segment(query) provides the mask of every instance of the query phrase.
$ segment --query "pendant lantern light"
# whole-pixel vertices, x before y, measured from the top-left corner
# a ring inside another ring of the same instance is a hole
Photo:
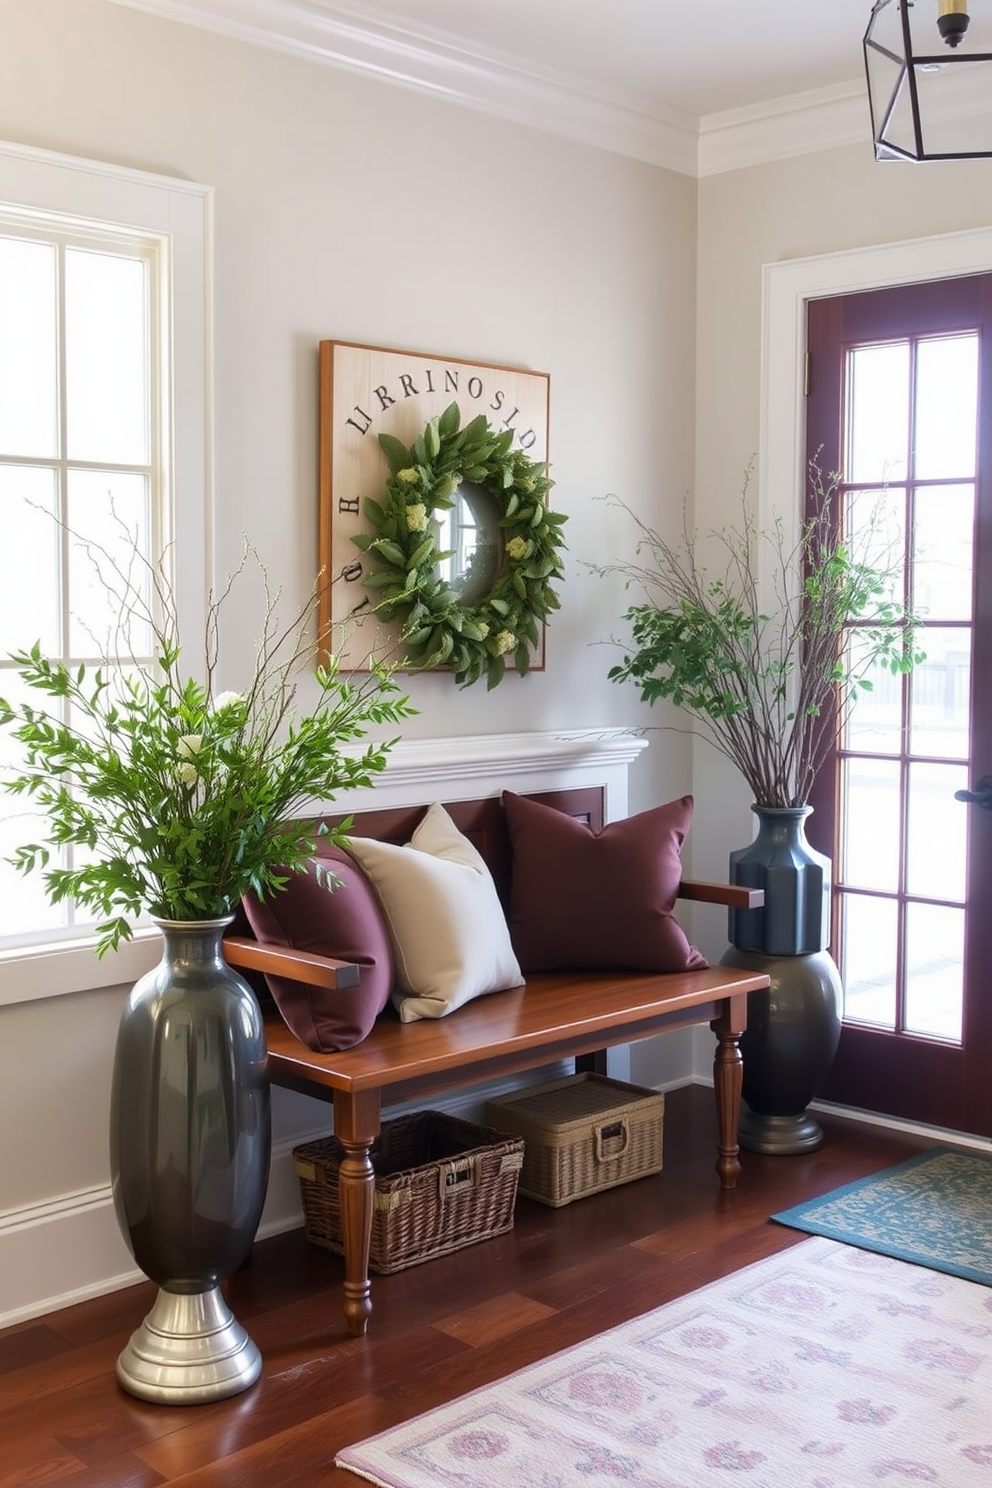
[[[992,158],[992,0],[974,0],[976,15],[969,15],[968,0],[875,0],[863,43],[876,159],[882,160],[957,160]]]

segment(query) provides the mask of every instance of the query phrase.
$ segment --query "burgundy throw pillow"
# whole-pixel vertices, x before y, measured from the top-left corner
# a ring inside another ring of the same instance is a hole
[[[285,890],[262,901],[249,892],[242,902],[252,931],[260,943],[314,953],[358,964],[360,969],[358,986],[335,991],[270,975],[265,978],[279,1011],[292,1032],[310,1048],[324,1052],[341,1051],[362,1042],[389,1001],[393,979],[393,965],[389,939],[374,892],[354,860],[342,850],[328,846],[320,858],[340,881],[332,891],[318,882],[314,867],[301,874],[291,874]]]
[[[523,971],[567,969],[624,969],[663,972],[705,967],[708,963],[688,941],[673,912],[681,875],[681,848],[691,821],[694,799],[690,796],[608,824],[597,834],[584,823],[550,806],[507,791],[503,797],[513,857],[509,926],[514,947]]]

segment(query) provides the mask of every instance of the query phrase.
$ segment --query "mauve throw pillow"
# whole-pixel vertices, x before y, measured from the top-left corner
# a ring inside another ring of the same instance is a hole
[[[708,963],[688,941],[673,912],[681,875],[681,848],[691,822],[694,798],[689,796],[608,824],[597,834],[584,823],[550,806],[507,791],[502,794],[514,859],[509,924],[513,944],[524,972],[563,969],[624,969],[663,972],[705,967]]]
[[[346,852],[329,846],[320,858],[340,882],[332,891],[319,883],[312,867],[306,873],[292,874],[284,891],[263,901],[248,893],[242,903],[252,931],[260,943],[323,955],[358,964],[360,969],[358,986],[335,991],[270,975],[265,978],[279,1010],[292,1032],[310,1048],[324,1052],[341,1051],[359,1043],[369,1034],[379,1013],[387,1006],[392,988],[393,966],[389,938],[375,895],[360,868]]]

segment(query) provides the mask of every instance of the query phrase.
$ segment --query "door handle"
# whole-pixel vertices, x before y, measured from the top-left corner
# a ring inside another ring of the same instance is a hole
[[[978,780],[974,791],[966,790],[955,791],[955,799],[962,802],[975,805],[986,811],[992,811],[992,776],[984,776]]]

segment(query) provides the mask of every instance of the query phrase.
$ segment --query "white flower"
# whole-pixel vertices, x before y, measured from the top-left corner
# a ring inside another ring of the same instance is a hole
[[[196,785],[198,778],[198,773],[195,765],[188,762],[178,764],[175,773],[178,781],[182,784],[187,786]]]
[[[514,634],[506,630],[499,632],[495,639],[494,645],[497,655],[501,655],[509,651],[515,647],[516,643],[516,638]]]
[[[405,514],[407,527],[410,532],[426,531],[427,526],[427,514],[425,505],[421,502],[405,506]]]
[[[177,752],[181,760],[192,760],[200,751],[203,744],[203,736],[199,734],[180,735],[177,746]]]
[[[241,693],[234,691],[222,691],[213,701],[213,711],[217,712],[241,702],[243,698]]]
[[[419,478],[419,471],[413,467],[407,467],[396,472],[396,479],[402,483],[407,484],[414,484],[418,482]]]
[[[527,543],[525,539],[518,535],[510,539],[506,544],[506,551],[510,558],[516,560],[521,558],[526,554],[527,548]]]

